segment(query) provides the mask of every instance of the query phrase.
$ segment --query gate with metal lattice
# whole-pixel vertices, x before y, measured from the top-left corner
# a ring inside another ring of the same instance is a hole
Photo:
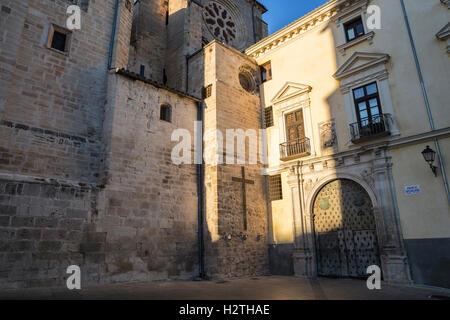
[[[350,180],[343,179],[333,181],[323,187],[316,197],[314,204],[314,224],[316,248],[317,252],[318,274],[322,276],[353,277],[367,277],[366,271],[368,266],[373,265],[381,266],[379,257],[375,222],[370,198],[366,191],[358,184]]]

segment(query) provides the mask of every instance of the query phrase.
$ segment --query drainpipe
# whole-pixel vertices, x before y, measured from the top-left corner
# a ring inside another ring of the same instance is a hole
[[[426,107],[430,124],[431,130],[434,131],[435,127],[430,105],[426,88],[424,82],[423,76],[415,45],[410,26],[408,17],[405,6],[404,0],[400,0],[404,18],[408,32],[410,42],[416,66],[417,71],[419,78]],[[435,138],[434,141],[438,156],[444,184],[447,196],[448,203],[450,204],[450,192],[447,177],[442,155],[440,148],[439,142],[437,138]]]
[[[112,66],[112,58],[113,54],[114,42],[116,36],[117,18],[118,16],[119,0],[116,0],[115,7],[114,17],[113,24],[112,32],[111,36],[109,52],[108,61],[108,70],[111,70]]]
[[[198,279],[205,279],[204,262],[204,176],[203,153],[204,145],[203,138],[204,124],[203,117],[204,119],[203,102],[197,102],[197,121],[201,122],[201,160],[200,158],[201,164],[196,164],[197,184],[198,208],[198,250],[199,268],[199,272]],[[194,139],[198,139],[197,135]],[[197,152],[197,150],[194,151]]]

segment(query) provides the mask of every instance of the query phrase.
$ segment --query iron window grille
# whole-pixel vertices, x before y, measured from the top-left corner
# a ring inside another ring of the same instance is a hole
[[[281,175],[275,175],[273,176],[269,176],[269,185],[270,201],[282,200],[283,199],[282,192],[282,186]]]
[[[273,109],[272,107],[268,107],[264,109],[265,123],[265,127],[268,128],[274,126],[273,115]]]

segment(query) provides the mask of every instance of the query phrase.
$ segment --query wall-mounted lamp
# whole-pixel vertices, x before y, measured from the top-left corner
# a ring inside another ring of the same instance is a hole
[[[436,177],[437,175],[437,168],[434,164],[436,153],[435,151],[428,146],[427,146],[425,150],[422,151],[422,154],[425,160],[429,165],[433,172]]]

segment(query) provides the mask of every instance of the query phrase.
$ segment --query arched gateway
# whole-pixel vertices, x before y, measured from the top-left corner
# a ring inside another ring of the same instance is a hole
[[[314,202],[314,226],[317,255],[318,275],[323,276],[350,277],[367,277],[366,271],[368,266],[373,265],[381,266],[380,261],[376,229],[371,200],[364,188],[352,180],[344,179],[339,179],[326,184],[317,195]]]

